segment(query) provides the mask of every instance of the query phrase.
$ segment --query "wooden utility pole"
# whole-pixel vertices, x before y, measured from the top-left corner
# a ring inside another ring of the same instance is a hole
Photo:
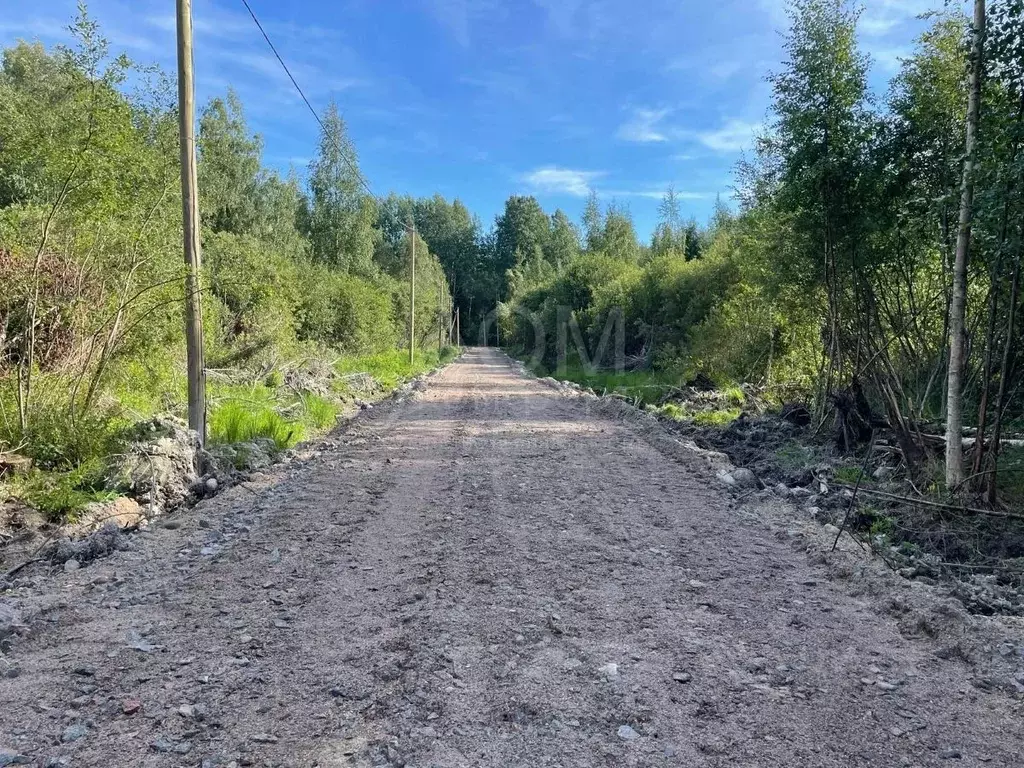
[[[188,389],[188,419],[190,428],[197,433],[201,445],[205,443],[206,429],[205,375],[201,302],[201,248],[200,244],[194,123],[195,113],[191,0],[176,0],[177,12],[177,44],[180,156],[184,246],[184,258],[186,266],[185,305]]]
[[[455,347],[461,347],[460,324],[460,308],[456,306],[455,311]]]
[[[410,364],[414,364],[415,354],[415,251],[416,231],[410,220],[409,229],[409,233],[411,241],[410,293],[409,345],[409,360]]]
[[[495,315],[496,343],[495,347],[500,347],[500,318],[498,310],[498,298],[496,294]]]
[[[444,318],[446,305],[443,289],[444,281],[443,276],[439,282],[438,304],[437,311],[438,335],[438,349],[439,353],[443,346],[444,328],[445,322]]]
[[[977,137],[984,66],[985,0],[975,0],[971,61],[970,85],[966,129],[966,139],[958,232],[953,273],[952,294],[949,311],[950,348],[948,361],[945,475],[947,490],[958,491],[964,480],[962,436],[963,418],[963,371],[966,359],[965,320],[967,284],[967,268],[972,229],[974,185],[974,167],[977,150]]]

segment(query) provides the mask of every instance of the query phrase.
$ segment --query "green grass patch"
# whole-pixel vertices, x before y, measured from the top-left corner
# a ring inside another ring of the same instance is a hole
[[[740,408],[732,408],[716,410],[705,410],[691,411],[678,403],[668,403],[650,410],[665,418],[677,421],[691,421],[699,426],[720,427],[725,426],[736,420],[742,412]]]
[[[303,421],[319,431],[332,427],[336,421],[338,413],[338,407],[333,403],[315,394],[306,394],[301,397],[303,416]]]
[[[699,411],[694,413],[692,418],[695,423],[702,426],[714,426],[719,427],[728,425],[737,419],[742,413],[741,409],[736,408],[708,411]]]
[[[4,496],[22,501],[43,513],[52,521],[73,521],[78,513],[89,503],[114,499],[119,495],[104,488],[104,462],[98,458],[94,458],[69,471],[48,471],[34,470],[25,476],[13,478],[3,485]]]
[[[305,425],[300,421],[287,419],[280,413],[271,408],[238,401],[225,401],[211,411],[209,422],[209,439],[214,443],[234,443],[249,442],[257,438],[269,438],[279,450],[290,448],[305,438]]]
[[[722,393],[729,404],[737,408],[742,408],[746,403],[746,395],[740,387],[736,386],[728,386],[723,389]]]
[[[71,421],[64,400],[41,403],[32,412],[28,431],[17,429],[13,392],[0,384],[0,405],[9,418],[0,421],[0,449],[15,449],[33,460],[34,468],[28,475],[6,478],[0,485],[0,499],[15,498],[41,511],[54,521],[73,521],[80,510],[91,502],[114,499],[118,494],[104,489],[104,470],[109,456],[123,449],[123,444],[134,438],[130,428],[140,420],[165,411],[184,417],[184,377],[169,367],[166,360],[156,358],[149,363],[135,359],[115,366],[103,395],[104,407]],[[273,369],[254,384],[242,385],[208,381],[209,414],[207,439],[214,444],[246,443],[262,437],[271,441],[281,451],[335,426],[343,398],[296,392],[284,386],[284,375]],[[334,366],[339,373],[368,372],[378,384],[368,399],[381,396],[413,378],[457,357],[457,347],[417,351],[414,365],[409,363],[407,351],[397,350],[366,357],[344,358]],[[57,382],[47,380],[50,389],[56,391]],[[60,382],[60,392],[67,390],[66,382]]]
[[[574,382],[584,387],[589,387],[599,394],[616,394],[630,399],[642,405],[652,405],[657,403],[670,391],[680,385],[678,376],[668,373],[652,371],[626,371],[622,372],[590,371],[578,364],[553,372],[540,367],[533,369],[538,376],[550,376],[560,379]]]
[[[336,371],[341,375],[364,373],[371,375],[379,384],[383,390],[392,390],[408,380],[449,362],[457,356],[459,350],[454,347],[445,347],[440,350],[434,349],[417,350],[414,363],[410,363],[408,350],[391,350],[367,356],[343,358],[335,364]]]
[[[833,474],[834,478],[838,481],[850,485],[856,485],[858,481],[862,484],[872,481],[871,474],[865,473],[861,479],[861,466],[839,466],[834,469]]]

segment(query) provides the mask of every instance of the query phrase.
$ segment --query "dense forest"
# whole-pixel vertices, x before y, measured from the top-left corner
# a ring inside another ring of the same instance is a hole
[[[332,423],[339,403],[354,396],[348,376],[367,371],[390,384],[447,356],[453,309],[458,311],[465,343],[497,342],[526,357],[537,370],[592,383],[638,382],[656,392],[699,380],[721,388],[755,384],[768,402],[805,404],[814,424],[835,423],[841,449],[855,453],[881,424],[895,433],[910,478],[997,500],[1002,439],[1021,428],[1021,263],[1024,240],[1024,55],[1022,0],[993,0],[974,21],[952,10],[937,13],[884,95],[868,89],[869,58],[858,48],[856,6],[843,0],[793,0],[784,63],[768,77],[773,93],[769,119],[755,149],[737,168],[736,206],[721,202],[705,225],[684,217],[676,192],[667,189],[651,241],[640,241],[627,207],[591,195],[579,224],[560,210],[548,214],[533,197],[512,196],[489,228],[458,200],[370,195],[337,105],[328,106],[314,161],[287,176],[266,167],[237,95],[229,91],[202,107],[197,146],[204,269],[202,284],[212,441],[232,441],[256,432],[286,446]],[[83,7],[69,48],[21,42],[3,52],[0,134],[0,450],[30,459],[42,479],[19,480],[10,490],[61,515],[104,489],[100,466],[133,424],[159,413],[183,414],[185,385],[178,136],[173,78],[113,53]],[[414,370],[399,351],[409,345],[410,221],[416,229],[416,344],[427,352]],[[950,456],[940,457],[947,427],[956,436]]]

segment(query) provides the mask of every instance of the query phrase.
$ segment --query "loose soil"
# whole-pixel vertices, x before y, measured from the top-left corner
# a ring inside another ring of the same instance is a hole
[[[808,541],[774,512],[742,506],[715,482],[702,457],[673,450],[596,399],[570,395],[529,377],[498,352],[471,349],[410,399],[364,413],[308,456],[132,537],[130,548],[70,572],[25,569],[1,600],[19,613],[28,628],[0,642],[0,755],[39,766],[581,766],[1018,766],[1024,749],[1024,711],[1019,695],[983,676],[970,652],[951,653],[970,632],[956,621],[911,629],[891,611],[909,595],[859,594],[832,573],[874,568],[846,549],[833,560],[804,554]],[[1010,672],[1024,663],[1020,625],[998,625],[1016,639],[1001,656]]]

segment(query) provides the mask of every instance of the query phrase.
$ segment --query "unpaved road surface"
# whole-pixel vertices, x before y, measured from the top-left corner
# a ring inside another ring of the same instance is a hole
[[[374,409],[333,436],[314,457],[229,492],[136,537],[132,548],[73,572],[44,575],[8,596],[35,613],[31,635],[16,640],[4,660],[20,674],[0,681],[0,748],[40,766],[582,766],[1019,766],[1024,745],[1020,703],[1009,694],[976,688],[966,663],[940,658],[934,642],[903,637],[895,622],[829,579],[801,552],[738,509],[704,472],[663,454],[627,424],[601,415],[596,401],[567,397],[542,382],[524,377],[502,355],[473,349],[407,402]]]

